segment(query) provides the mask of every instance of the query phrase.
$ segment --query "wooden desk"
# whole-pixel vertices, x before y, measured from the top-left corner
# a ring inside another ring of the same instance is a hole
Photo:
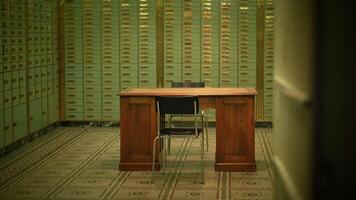
[[[120,160],[119,169],[129,171],[146,170],[148,171],[152,169],[152,155],[153,141],[157,134],[157,119],[155,109],[155,96],[172,96],[195,95],[199,95],[200,105],[203,108],[216,108],[216,159],[215,170],[220,171],[256,171],[255,154],[254,119],[254,98],[257,93],[254,88],[152,88],[150,89],[138,88],[124,91],[120,94],[120,125],[121,139]],[[157,169],[159,169],[159,165],[157,161]],[[159,160],[159,155],[155,157]]]

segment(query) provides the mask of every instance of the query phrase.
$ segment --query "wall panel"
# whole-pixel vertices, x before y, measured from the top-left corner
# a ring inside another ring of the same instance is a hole
[[[115,121],[119,120],[119,101],[118,97],[120,90],[120,64],[119,33],[119,11],[120,5],[119,1],[114,2],[108,1],[103,1],[101,7],[102,8],[101,13],[101,60],[102,66],[101,81],[101,92],[102,104],[100,112],[102,112],[102,120],[109,121]]]
[[[182,37],[182,19],[183,11],[182,9],[183,1],[165,0],[163,4],[163,16],[164,32],[163,36],[164,40],[164,53],[163,57],[164,59],[163,63],[164,65],[163,69],[164,73],[164,87],[170,87],[172,81],[182,81],[182,42],[183,44]]]
[[[83,10],[81,1],[65,1],[64,6],[64,36],[65,70],[65,110],[66,116],[64,117],[68,120],[83,120],[84,106],[84,88],[83,81],[84,77],[83,58],[83,20],[82,14]],[[77,109],[71,109],[74,105]]]
[[[273,83],[274,49],[274,12],[274,0],[265,0],[265,19],[264,52],[264,108],[264,114],[263,118],[267,121],[272,121],[273,113],[273,106],[272,102],[273,98]]]
[[[257,31],[256,20],[257,10],[256,1],[248,0],[240,0],[240,8],[239,25],[240,29],[239,34],[239,51],[238,53],[240,62],[239,71],[239,82],[238,86],[245,87],[256,87],[256,53],[257,55],[256,48],[256,29]]]
[[[84,93],[84,120],[90,120],[101,119],[101,109],[97,108],[100,108],[102,103],[101,100],[101,75],[102,71],[101,67],[101,0],[86,0],[82,1],[83,37],[83,67],[84,75],[83,73]]]
[[[134,87],[138,87],[138,37],[137,39],[138,31],[138,1],[121,0],[120,3],[120,69],[120,84],[121,90]]]

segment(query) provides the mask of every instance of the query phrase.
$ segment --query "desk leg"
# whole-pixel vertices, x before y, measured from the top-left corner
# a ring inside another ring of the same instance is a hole
[[[119,169],[125,171],[148,171],[152,170],[152,164],[153,142],[156,135],[157,125],[157,121],[155,111],[155,97],[129,97],[125,96],[120,98],[120,158]],[[159,162],[159,149],[157,149],[156,162],[157,164],[155,168],[158,170],[160,169]]]
[[[216,106],[216,158],[215,171],[256,171],[255,153],[254,122],[254,96],[232,96],[228,97],[217,97]]]

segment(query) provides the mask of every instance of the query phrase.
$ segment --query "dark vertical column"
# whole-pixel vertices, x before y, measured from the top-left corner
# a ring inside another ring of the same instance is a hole
[[[317,0],[313,2],[317,7],[316,13],[317,17],[316,26],[317,26],[316,37],[317,57],[315,86],[316,84],[316,110],[315,114],[316,126],[314,140],[314,163],[315,163],[313,180],[314,182],[314,199],[347,199],[349,195],[354,195],[354,185],[356,181],[356,164],[355,155],[356,133],[354,116],[356,112],[355,77],[356,71],[355,64],[356,50],[355,52],[356,42],[356,20],[354,12],[354,7],[351,2],[345,0],[337,1],[326,0],[326,1]]]
[[[59,114],[59,120],[64,120],[65,118],[65,105],[66,107],[65,100],[65,65],[64,38],[64,7],[63,2],[59,2],[58,5],[57,11],[58,21],[58,50],[58,60],[59,70],[58,68],[59,74],[59,111],[58,116]]]

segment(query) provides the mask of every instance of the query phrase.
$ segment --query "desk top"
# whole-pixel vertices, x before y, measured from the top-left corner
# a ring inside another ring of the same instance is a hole
[[[125,90],[120,93],[120,96],[182,96],[187,95],[208,96],[230,96],[253,95],[257,95],[257,92],[255,88],[210,88],[204,87],[206,88],[139,88],[129,89]]]

